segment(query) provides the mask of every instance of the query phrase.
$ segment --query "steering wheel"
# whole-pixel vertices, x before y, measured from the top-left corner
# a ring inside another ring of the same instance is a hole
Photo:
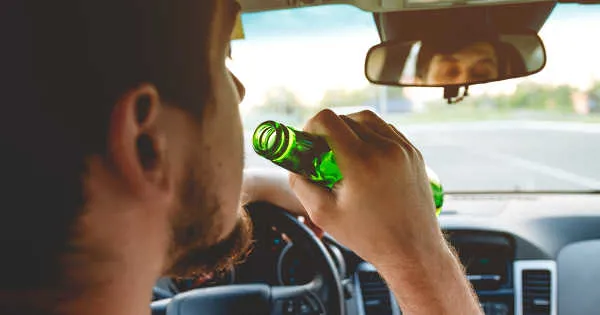
[[[151,303],[152,314],[183,315],[209,314],[238,315],[255,315],[259,314],[286,315],[291,314],[306,315],[329,314],[335,315],[344,314],[344,300],[342,287],[338,271],[329,253],[321,241],[302,223],[283,209],[268,203],[261,202],[245,206],[254,222],[268,222],[286,233],[294,242],[294,246],[301,246],[304,252],[309,253],[314,267],[318,272],[314,279],[307,284],[294,286],[273,286],[266,284],[251,284],[231,285],[197,289],[178,294],[169,299],[165,299]],[[157,295],[164,297],[160,289],[156,288],[152,291]]]

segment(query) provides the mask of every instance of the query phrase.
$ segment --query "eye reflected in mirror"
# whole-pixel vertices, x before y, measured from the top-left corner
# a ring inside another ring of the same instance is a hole
[[[458,85],[470,85],[496,81],[530,75],[540,71],[545,66],[546,55],[542,40],[535,34],[503,34],[494,39],[450,40],[440,38],[415,41],[388,41],[373,47],[366,56],[365,71],[368,80],[375,84],[404,86],[430,86],[434,87]]]

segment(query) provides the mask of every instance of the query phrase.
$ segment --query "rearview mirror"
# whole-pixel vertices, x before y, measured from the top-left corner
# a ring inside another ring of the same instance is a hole
[[[546,54],[544,46],[538,35],[534,33],[502,34],[492,39],[448,39],[440,36],[436,39],[426,39],[414,41],[388,41],[372,47],[368,52],[365,64],[365,73],[368,80],[375,84],[399,86],[418,86],[429,87],[462,86],[485,83],[526,76],[539,72],[545,66]]]

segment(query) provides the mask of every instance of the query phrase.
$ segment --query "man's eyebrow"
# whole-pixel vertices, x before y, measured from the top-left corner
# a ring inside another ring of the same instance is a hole
[[[451,55],[442,55],[441,60],[441,61],[450,62],[457,62],[458,60],[458,59]]]
[[[488,58],[481,59],[477,61],[477,64],[488,64],[495,65],[496,63],[493,59],[488,57]]]

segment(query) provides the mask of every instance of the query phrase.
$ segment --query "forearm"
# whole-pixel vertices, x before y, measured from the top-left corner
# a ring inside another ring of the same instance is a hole
[[[459,315],[483,314],[476,296],[459,262],[449,246],[444,243],[438,249],[419,258],[403,261],[399,260],[395,263],[379,266],[378,269],[393,292],[404,314],[414,315],[425,314],[434,314],[439,315],[444,314]]]
[[[244,173],[244,181],[242,189],[241,204],[245,205],[252,202],[263,201],[279,206],[296,215],[306,215],[304,208],[294,193],[289,186],[287,172],[283,171],[261,170],[246,170]]]

